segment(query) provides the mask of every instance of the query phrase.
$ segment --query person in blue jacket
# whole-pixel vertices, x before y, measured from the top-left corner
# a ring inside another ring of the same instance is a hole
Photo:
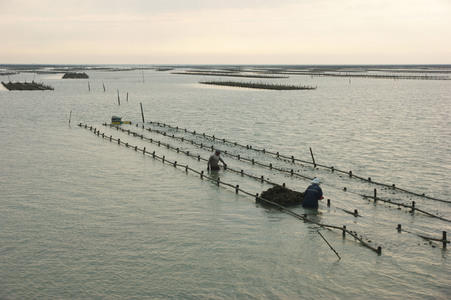
[[[320,181],[318,178],[314,178],[311,182],[311,185],[306,189],[302,203],[302,206],[306,208],[318,208],[318,200],[324,199],[323,198],[323,194],[322,190],[320,186]]]

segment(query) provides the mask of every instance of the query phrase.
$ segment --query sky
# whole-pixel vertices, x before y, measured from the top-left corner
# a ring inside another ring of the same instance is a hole
[[[451,64],[451,0],[219,0],[0,0],[0,64],[214,64]]]

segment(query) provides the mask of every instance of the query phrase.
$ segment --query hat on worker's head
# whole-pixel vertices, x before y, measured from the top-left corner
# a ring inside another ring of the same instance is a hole
[[[222,152],[220,150],[216,149],[215,153],[220,154]]]
[[[319,185],[321,183],[319,179],[318,178],[314,178],[311,182],[313,184]]]

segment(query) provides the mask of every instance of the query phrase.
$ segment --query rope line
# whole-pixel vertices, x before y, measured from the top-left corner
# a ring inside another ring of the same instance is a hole
[[[224,138],[218,138],[213,135],[209,135],[204,133],[200,134],[195,131],[190,131],[186,129],[181,129],[177,126],[175,127],[164,123],[149,121],[148,123],[156,125],[160,127],[167,127],[171,129],[180,130],[184,130],[184,132],[190,133],[194,135],[200,136],[211,139],[214,141],[221,141],[225,144],[227,144],[241,147],[259,152],[260,152],[281,158],[290,159],[293,163],[300,162],[324,168],[338,173],[347,174],[351,177],[373,184],[392,188],[402,192],[420,197],[427,199],[434,200],[447,203],[451,203],[451,201],[428,196],[423,193],[422,194],[397,187],[395,184],[389,184],[378,182],[371,180],[371,177],[366,178],[353,174],[352,171],[344,171],[336,168],[332,166],[328,166],[299,159],[292,156],[283,155],[278,152],[272,152],[267,150],[263,148],[261,149],[255,148],[249,145],[243,145],[236,142],[229,141]]]
[[[152,138],[148,138],[135,132],[129,131],[131,130],[126,130],[110,124],[102,124],[105,126],[109,126],[123,132],[127,132],[130,136],[131,133],[134,137],[139,137],[143,140],[145,140],[151,143],[156,144],[159,146],[163,146],[178,153],[183,153],[190,157],[195,158],[199,161],[203,161],[207,162],[209,160],[198,155],[195,155],[190,153],[189,151],[185,151],[171,145]],[[259,181],[263,183],[264,182],[276,186],[282,186],[286,188],[285,183],[281,185],[277,183],[268,180],[263,177],[259,177],[246,173],[242,170],[238,170],[228,167],[227,166],[227,170],[228,170],[241,175],[246,176]],[[202,150],[204,146],[193,141],[191,141],[193,145],[201,145]],[[264,167],[265,165],[259,163],[255,163]],[[273,168],[275,171],[279,169]],[[284,169],[279,171],[285,171]],[[293,173],[293,175],[298,175]],[[301,177],[305,176],[299,175]],[[155,132],[157,131],[152,131]]]
[[[258,193],[255,195],[239,188],[239,187],[222,181],[218,178],[214,178],[204,175],[204,171],[200,172],[191,168],[187,165],[177,164],[177,161],[170,161],[164,156],[158,156],[154,151],[151,153],[147,151],[145,147],[142,149],[136,146],[133,146],[128,143],[121,141],[120,138],[116,139],[111,136],[107,136],[91,126],[83,125],[81,122],[78,126],[92,131],[94,129],[94,134],[110,141],[111,142],[116,142],[120,145],[130,148],[137,152],[141,152],[145,155],[151,155],[152,157],[172,166],[182,168],[187,172],[190,171],[199,175],[201,179],[206,179],[215,182],[219,185],[221,184],[227,186],[234,188],[236,193],[239,191],[248,196],[255,197],[256,203],[264,202],[276,207],[290,215],[299,219],[316,225],[325,228],[341,230],[344,238],[347,233],[353,237],[366,247],[381,255],[382,249],[380,246],[376,248],[365,241],[361,237],[357,236],[356,232],[346,229],[346,226],[340,227],[338,226],[325,224],[309,219],[306,214],[301,215],[292,211],[287,208],[276,203],[258,196]]]
[[[433,241],[442,242],[444,248],[446,248],[446,245],[451,242],[448,239],[447,241],[447,236],[446,231],[443,231],[442,233],[442,237],[441,239],[427,236],[422,235],[403,229],[402,229],[400,224],[399,223],[397,228],[398,232],[404,232],[417,236],[421,238],[429,241]]]
[[[439,219],[447,222],[451,222],[451,220],[437,215],[435,215],[422,209],[417,208],[415,205],[415,201],[412,202],[412,206],[407,204],[394,202],[393,200],[389,199],[385,199],[378,197],[371,196],[362,194],[358,194],[365,198],[367,198],[374,199],[375,203],[377,201],[381,201],[386,203],[393,204],[399,206],[405,207],[406,208],[410,208],[412,213],[415,211],[418,211],[431,217]]]
[[[267,165],[263,163],[256,161],[253,159],[242,157],[240,155],[236,155],[226,152],[228,151],[222,151],[226,155],[235,158],[238,160],[255,165],[266,168],[270,170],[275,170],[284,173],[286,173],[292,176],[297,176],[309,180],[313,180],[313,178],[300,174],[292,169],[291,170],[287,170],[275,167],[271,164]],[[145,130],[152,132],[184,142],[189,142],[193,145],[202,149],[209,149],[214,150],[214,145],[207,146],[202,143],[197,143],[196,141],[183,138],[184,137],[169,136],[164,132],[163,132],[149,128]],[[136,136],[142,137],[139,133],[124,129],[111,124],[104,123],[103,125],[115,128],[124,132],[128,132],[128,134],[132,134]],[[144,137],[141,139],[145,139],[153,143],[155,140]],[[169,144],[164,143],[159,141],[160,144],[168,147]],[[177,150],[183,153],[183,150]],[[173,149],[179,149],[174,147],[173,147]],[[201,159],[207,161],[207,159]]]

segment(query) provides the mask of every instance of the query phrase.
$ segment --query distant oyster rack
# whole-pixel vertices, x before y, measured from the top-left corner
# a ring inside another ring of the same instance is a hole
[[[199,81],[200,84],[204,84],[213,85],[233,87],[250,88],[256,89],[279,90],[316,90],[317,87],[312,86],[300,85],[295,85],[277,84],[271,83],[253,82],[231,81],[216,81]]]
[[[3,86],[10,91],[15,90],[54,90],[54,88],[48,85],[46,85],[32,81],[33,82],[17,82],[13,83],[11,81],[7,83],[3,82],[2,83]]]

